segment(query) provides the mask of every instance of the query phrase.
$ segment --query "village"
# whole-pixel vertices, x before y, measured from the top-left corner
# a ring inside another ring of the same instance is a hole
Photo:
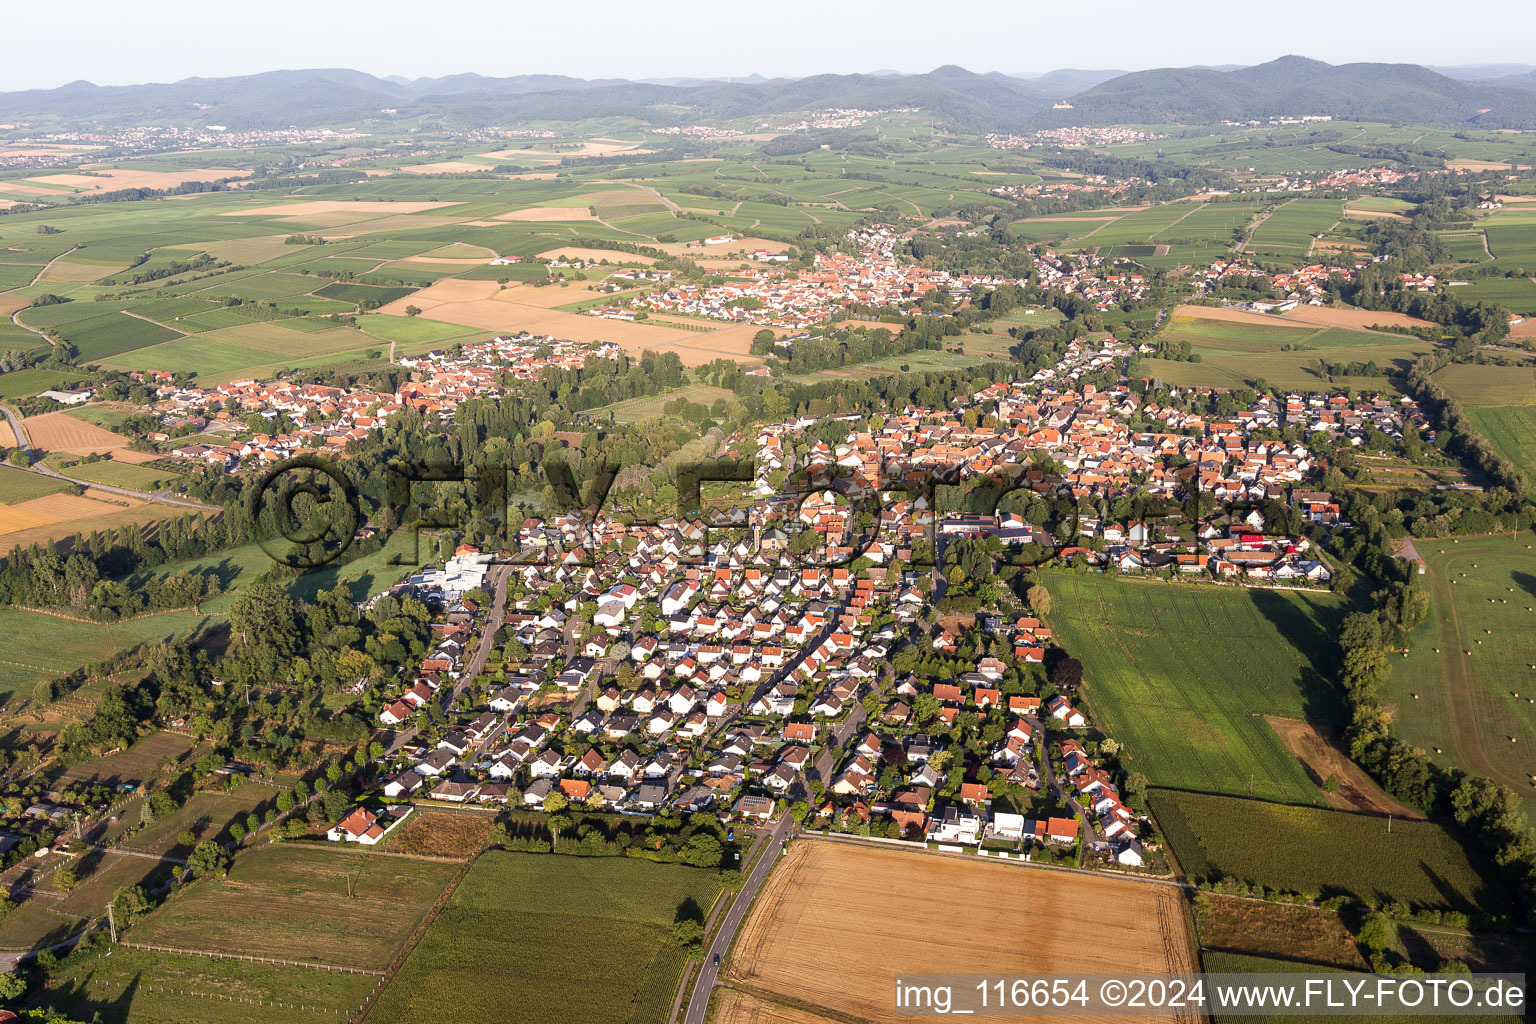
[[[804,827],[904,839],[1007,856],[1138,869],[1157,861],[1153,831],[1113,766],[1114,739],[1100,736],[1075,701],[1075,687],[1046,671],[1063,653],[1038,615],[1014,597],[959,621],[934,612],[950,546],[969,542],[1048,551],[1059,566],[1254,585],[1327,586],[1333,571],[1307,536],[1266,529],[1261,503],[1285,505],[1309,526],[1346,527],[1334,496],[1310,487],[1320,467],[1307,445],[1262,439],[1289,425],[1338,445],[1359,445],[1372,429],[1397,439],[1428,426],[1411,400],[1312,393],[1260,398],[1228,419],[1200,413],[1212,389],[1173,390],[1163,402],[1146,401],[1123,383],[1102,389],[1086,381],[1125,360],[1133,348],[1112,338],[1073,343],[1061,361],[1026,380],[1000,382],[946,408],[910,408],[853,428],[838,445],[814,439],[812,418],[766,424],[725,444],[755,448],[758,472],[737,499],[685,517],[644,524],[623,509],[578,509],[524,519],[501,556],[464,546],[441,568],[426,569],[394,588],[439,608],[438,644],[406,686],[377,696],[377,723],[397,736],[377,800],[332,831],[338,841],[376,842],[404,803],[605,808],[631,814],[705,811],[746,823],[792,812]],[[1082,513],[1065,533],[1016,512],[940,512],[924,481],[973,482],[1002,470],[1030,500],[1055,496],[1107,511],[1134,494],[1178,501],[1198,492],[1242,506],[1193,523]],[[465,674],[478,640],[493,635],[506,660],[493,676]],[[913,655],[964,660],[942,682],[902,668]],[[864,501],[878,504],[873,535],[859,532]],[[798,476],[807,493],[783,494],[779,473]],[[1166,431],[1131,430],[1130,420],[1163,423]]]

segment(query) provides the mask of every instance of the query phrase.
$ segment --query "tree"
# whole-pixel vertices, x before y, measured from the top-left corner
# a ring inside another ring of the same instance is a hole
[[[203,840],[194,850],[187,863],[187,868],[197,877],[227,874],[230,862],[229,854],[223,846],[213,840]]]
[[[1361,943],[1374,953],[1381,953],[1393,946],[1396,940],[1397,927],[1393,921],[1383,913],[1370,913],[1363,920],[1357,937]]]
[[[683,863],[702,868],[718,868],[723,856],[723,848],[718,838],[712,834],[701,832],[693,835],[680,853],[680,859]]]
[[[1140,797],[1144,795],[1149,784],[1147,776],[1140,772],[1130,772],[1126,779],[1125,786],[1126,791],[1129,795]]]
[[[1033,584],[1026,590],[1026,598],[1030,607],[1040,616],[1048,615],[1052,609],[1052,598],[1048,590],[1042,584]]]
[[[113,910],[116,923],[119,929],[130,925],[140,916],[150,910],[153,906],[146,891],[141,885],[119,887],[113,899]]]
[[[414,305],[408,305],[405,309],[405,314],[409,317],[414,317],[419,316],[422,311],[420,308]]]
[[[58,869],[53,876],[53,880],[56,886],[63,891],[68,892],[75,888],[79,883],[79,876],[72,866],[67,865]]]
[[[19,975],[13,971],[8,971],[0,974],[0,1002],[12,1002],[19,999],[25,994],[27,987],[25,980]]]

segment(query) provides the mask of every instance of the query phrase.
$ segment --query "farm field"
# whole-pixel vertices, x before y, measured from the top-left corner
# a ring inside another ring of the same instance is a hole
[[[181,475],[173,470],[154,468],[129,462],[112,459],[89,463],[81,463],[70,466],[57,468],[67,476],[76,479],[150,493],[174,486],[182,479]]]
[[[258,811],[258,816],[275,803],[279,790],[275,787],[255,782],[245,782],[227,791],[205,790],[193,794],[176,812],[160,818],[122,841],[121,848],[129,851],[167,855],[186,856],[191,850],[179,847],[177,836],[184,831],[191,831],[198,841],[209,838],[230,843],[233,839],[228,827],[238,821],[243,822],[250,813]],[[140,810],[136,802],[125,811],[124,816],[129,818]]]
[[[208,879],[178,894],[133,928],[132,941],[181,949],[224,951],[380,971],[388,965],[453,876],[454,864],[394,857],[302,844],[257,846],[238,854],[227,877]]]
[[[1296,260],[1304,259],[1308,252],[1313,238],[1326,232],[1345,215],[1340,201],[1324,199],[1296,199],[1280,205],[1263,221],[1253,231],[1246,251],[1255,255]]]
[[[1513,313],[1524,315],[1536,314],[1536,280],[1523,277],[1510,278],[1475,278],[1470,285],[1458,286],[1451,291],[1460,301],[1497,303],[1503,305]],[[1478,254],[1481,258],[1481,245]]]
[[[1324,802],[1317,782],[1260,715],[1326,724],[1336,719],[1338,708],[1329,675],[1334,665],[1330,637],[1345,606],[1332,595],[1196,584],[1182,584],[1047,572],[1041,578],[1055,601],[1048,619],[1060,644],[1085,665],[1083,693],[1103,731],[1128,747],[1132,765],[1157,785],[1306,804]]]
[[[1230,876],[1246,882],[1314,895],[1344,894],[1376,907],[1395,899],[1419,907],[1499,914],[1506,909],[1499,888],[1445,828],[1433,822],[1392,820],[1390,834],[1386,817],[1155,788],[1149,792],[1149,803],[1187,878],[1216,880]]]
[[[1447,396],[1461,404],[1465,409],[1474,406],[1503,406],[1536,405],[1536,367],[1468,364],[1450,364],[1435,373],[1434,379],[1446,392]]]
[[[75,1018],[88,1020],[100,1010],[103,1020],[123,1024],[332,1024],[359,1008],[378,980],[370,976],[133,949],[119,946],[106,953],[91,953],[71,958],[55,973],[47,1002]]]
[[[36,473],[30,473],[7,465],[0,473],[0,504],[14,505],[61,492],[70,488],[68,483]],[[3,430],[8,433],[8,425],[4,425]]]
[[[113,528],[131,524],[144,525],[148,531],[157,522],[195,513],[183,507],[143,502],[137,499],[87,489],[81,496],[61,491],[13,504],[0,505],[0,551],[7,552],[18,545],[23,547]]]
[[[1116,879],[1043,871],[971,857],[960,859],[854,843],[799,840],[768,879],[734,944],[722,978],[762,1002],[781,996],[789,1006],[815,1015],[767,1017],[769,1021],[839,1020],[896,1021],[890,1002],[893,971],[971,972],[984,962],[997,972],[1028,973],[1122,971],[1171,972],[1196,970],[1186,897],[1176,889]],[[1096,920],[1093,942],[1083,942],[1074,922]],[[849,950],[879,950],[879,956],[848,956]],[[752,1016],[732,1016],[731,1024],[747,1024]]]
[[[1424,578],[1431,598],[1427,619],[1411,634],[1407,658],[1392,657],[1393,677],[1381,694],[1382,704],[1395,713],[1395,730],[1410,744],[1423,748],[1436,762],[1489,776],[1524,796],[1527,810],[1536,810],[1536,791],[1529,778],[1536,768],[1536,672],[1536,549],[1529,548],[1530,534],[1414,541],[1415,548],[1430,568]]]
[[[685,960],[682,949],[669,942],[669,929],[681,910],[693,906],[706,916],[721,890],[716,872],[626,858],[586,858],[491,851],[481,855],[364,1019],[371,1024],[433,1019],[443,1006],[455,1007],[455,1019],[470,1024],[558,1024],[565,1021],[626,1021],[632,1024],[665,1024]],[[498,977],[517,977],[517,988],[485,982]],[[581,985],[572,985],[571,964],[579,963]]]

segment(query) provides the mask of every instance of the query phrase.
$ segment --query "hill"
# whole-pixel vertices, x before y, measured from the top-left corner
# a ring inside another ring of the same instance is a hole
[[[671,124],[707,118],[729,118],[838,107],[873,109],[918,106],[958,126],[981,130],[1017,126],[1050,101],[1027,83],[1001,75],[979,75],[951,65],[923,75],[820,75],[797,80],[709,81],[673,85],[539,75],[496,78],[467,74],[418,80],[386,79],[344,69],[289,70],[220,79],[192,78],[173,83],[102,87],[81,80],[53,90],[32,90],[0,94],[0,119],[104,124],[157,123],[194,125],[221,124],[236,129],[331,125],[379,118],[387,107],[400,119],[431,117],[453,126],[481,126],[516,119],[572,120],[626,115],[651,124]]]
[[[1389,121],[1486,127],[1536,127],[1536,97],[1515,87],[1461,82],[1418,65],[1357,63],[1337,66],[1291,55],[1265,64],[1226,72],[1200,69],[1159,69],[1122,75],[1069,98],[1070,109],[1042,111],[1033,120],[1039,127],[1128,123],[1207,123],[1212,121],[1265,119],[1273,116],[1327,114],[1339,119]]]

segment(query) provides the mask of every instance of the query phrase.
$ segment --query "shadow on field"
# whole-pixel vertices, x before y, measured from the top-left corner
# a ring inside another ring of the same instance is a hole
[[[136,974],[117,998],[110,1000],[92,998],[89,993],[94,972],[87,972],[67,986],[49,989],[43,1002],[48,1008],[64,1012],[72,1019],[97,1022],[101,1024],[125,1024],[129,1020],[132,1003],[142,980],[142,974]]]
[[[1248,596],[1261,616],[1271,622],[1288,644],[1306,659],[1296,683],[1301,694],[1305,719],[1313,723],[1336,723],[1340,721],[1342,709],[1338,687],[1333,678],[1337,670],[1337,648],[1336,635],[1347,609],[1342,603],[1328,602],[1310,606],[1298,603],[1279,593],[1249,588]]]
[[[1512,580],[1529,595],[1536,596],[1536,575],[1526,572],[1516,571],[1512,573]]]

